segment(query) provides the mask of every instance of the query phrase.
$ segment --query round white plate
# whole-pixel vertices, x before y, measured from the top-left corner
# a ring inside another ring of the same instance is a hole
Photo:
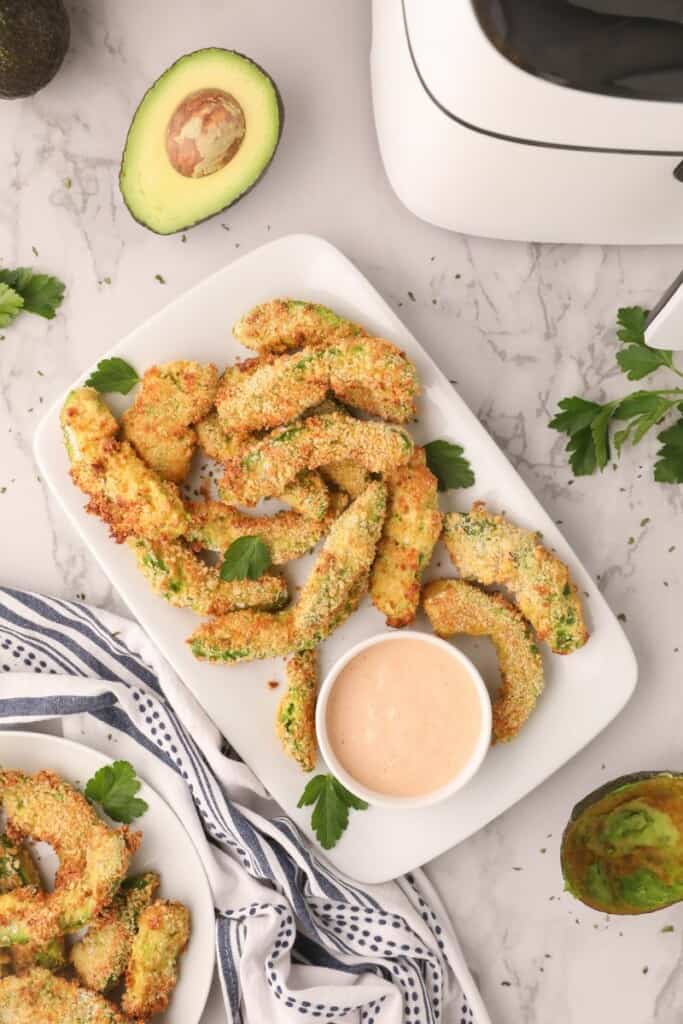
[[[215,931],[213,899],[203,865],[191,840],[177,816],[160,796],[143,781],[138,795],[148,803],[149,810],[129,827],[143,831],[142,843],[132,862],[131,874],[154,869],[162,876],[158,897],[178,900],[190,909],[191,917],[191,938],[180,962],[180,976],[167,1012],[153,1019],[160,1024],[197,1024],[201,1017],[212,980],[215,954],[214,935]],[[83,789],[88,780],[102,766],[112,762],[107,757],[83,745],[58,737],[34,732],[2,731],[0,735],[0,766],[32,773],[42,769],[53,771],[78,788]],[[41,872],[49,877],[56,865],[56,858],[44,844],[37,844]]]

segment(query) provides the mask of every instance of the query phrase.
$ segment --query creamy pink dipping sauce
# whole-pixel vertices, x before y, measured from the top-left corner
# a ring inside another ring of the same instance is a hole
[[[374,644],[359,653],[341,670],[330,691],[325,718],[329,744],[342,766],[358,783],[380,794],[401,797],[417,797],[433,792],[451,781],[471,759],[482,731],[482,710],[476,686],[466,666],[437,645],[413,637]]]

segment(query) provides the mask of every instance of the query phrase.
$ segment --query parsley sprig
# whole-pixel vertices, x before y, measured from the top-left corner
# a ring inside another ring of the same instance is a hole
[[[118,760],[99,769],[86,785],[85,794],[88,799],[99,804],[107,815],[114,820],[128,824],[135,818],[142,816],[148,809],[148,804],[136,795],[141,785],[132,765],[128,761]]]
[[[350,809],[363,810],[368,809],[368,804],[350,792],[331,774],[320,774],[312,778],[306,786],[297,806],[303,807],[315,804],[311,820],[312,827],[323,849],[331,849],[337,843],[348,826]]]
[[[64,284],[56,278],[45,274],[37,274],[29,268],[22,267],[13,269],[0,269],[0,327],[6,326],[22,312],[32,313],[48,319],[54,318],[57,309],[62,301],[65,288]]]
[[[640,390],[602,404],[575,395],[559,401],[559,411],[549,424],[551,428],[565,434],[568,439],[566,446],[571,467],[576,476],[590,475],[597,470],[603,470],[614,454],[619,455],[626,444],[638,444],[652,428],[658,425],[672,412],[683,413],[683,387]],[[646,310],[638,306],[619,309],[617,318],[619,326],[617,334],[624,347],[617,353],[617,363],[630,381],[639,381],[662,367],[683,378],[683,372],[674,364],[672,351],[651,349],[645,342]],[[661,443],[654,469],[654,479],[661,482],[683,483],[683,414],[670,426],[656,436]]]

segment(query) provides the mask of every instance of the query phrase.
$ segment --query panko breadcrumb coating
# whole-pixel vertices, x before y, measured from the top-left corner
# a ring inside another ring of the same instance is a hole
[[[276,731],[285,752],[297,762],[305,773],[314,770],[317,753],[315,727],[315,710],[318,684],[317,655],[315,650],[308,650],[296,654],[286,662],[286,677],[287,689],[278,707],[276,718]]]
[[[123,434],[149,466],[158,472],[162,478],[178,483],[182,482],[188,472],[198,437],[192,425],[205,417],[213,405],[218,383],[218,370],[211,364],[204,365],[191,361],[176,361],[152,367],[146,371],[134,402],[122,417]]]
[[[223,552],[236,540],[245,536],[259,536],[268,547],[273,565],[279,565],[298,558],[310,551],[327,531],[349,502],[345,494],[337,493],[332,496],[328,513],[323,520],[309,519],[292,510],[280,511],[273,515],[250,515],[223,503],[209,500],[186,503],[190,524],[186,535],[187,541],[212,551]]]
[[[321,345],[343,337],[358,337],[367,335],[362,327],[339,316],[325,306],[299,300],[283,299],[274,299],[254,307],[235,323],[233,332],[238,341],[247,347],[262,353],[281,353],[306,346]]]
[[[115,986],[125,972],[130,956],[134,936],[137,931],[140,914],[153,900],[160,883],[159,877],[154,871],[124,880],[111,905],[100,913],[91,924],[86,934],[71,947],[70,960],[82,984],[91,991],[104,992]]]
[[[451,580],[432,581],[424,589],[423,598],[425,611],[436,634],[445,638],[458,634],[490,637],[496,651],[500,668],[501,686],[493,704],[493,734],[496,741],[507,741],[515,737],[532,712],[543,689],[544,681],[542,660],[531,628],[518,609],[498,593],[491,594],[465,580]]]
[[[356,498],[364,491],[371,479],[370,475],[366,469],[351,460],[346,460],[322,465],[320,471],[324,479],[332,485],[348,494],[350,498]]]
[[[274,495],[303,516],[309,519],[320,520],[327,514],[329,505],[329,492],[321,475],[316,472],[304,471],[286,487],[280,495]],[[213,412],[197,425],[197,433],[201,447],[209,457],[219,462],[227,462],[232,459],[240,457],[258,438],[247,435],[227,435],[218,421],[217,413]],[[218,488],[220,495],[220,484]]]
[[[354,592],[360,583],[366,586],[370,569],[374,560],[386,513],[386,485],[375,480],[349,507],[332,526],[314,566],[302,589],[294,611],[294,627],[297,638],[305,640],[307,647],[311,640],[317,644],[329,635],[347,606],[350,593]]]
[[[139,917],[138,930],[133,940],[130,959],[126,971],[125,988],[122,999],[122,1009],[131,1016],[139,1016],[146,1019],[165,1010],[178,979],[178,961],[187,944],[190,933],[190,915],[188,909],[177,901],[157,900],[143,910]]]
[[[135,554],[139,567],[154,590],[176,607],[189,608],[201,615],[219,615],[244,608],[279,609],[289,600],[286,581],[282,575],[266,573],[256,580],[249,579],[228,581],[220,579],[219,568],[204,563],[183,541],[154,542],[133,537],[128,543]]]
[[[187,517],[176,486],[162,479],[142,461],[128,442],[116,440],[117,423],[95,389],[84,387],[72,391],[67,397],[60,416],[66,447],[72,466],[71,475],[74,482],[90,499],[86,509],[109,525],[112,536],[120,542],[133,534],[171,539],[181,535],[186,529]]]
[[[116,1006],[99,994],[80,987],[77,983],[55,975],[42,968],[35,968],[22,976],[8,976],[0,980],[0,1024],[143,1024],[142,1019],[134,1020],[121,1013]]]
[[[568,654],[583,646],[588,638],[577,588],[571,579],[567,566],[541,544],[540,534],[516,526],[503,516],[490,512],[482,502],[473,505],[469,513],[449,513],[444,520],[444,540],[450,556],[462,576],[485,585],[500,584],[510,589],[521,612],[534,628],[539,639],[546,641],[555,653]]]
[[[8,820],[7,833],[15,839],[33,838],[47,842],[56,850],[59,862],[54,891],[46,894],[24,888],[0,897],[0,946],[26,941],[44,942],[60,932],[76,931],[91,921],[101,909],[109,903],[127,872],[131,857],[140,842],[140,833],[131,833],[127,827],[111,828],[100,819],[84,796],[52,772],[42,771],[32,775],[8,770],[0,773],[0,795]]]
[[[288,423],[322,401],[329,389],[344,403],[391,422],[406,423],[415,416],[415,397],[420,389],[415,368],[397,347],[381,338],[341,339],[328,348],[307,348],[289,355],[260,357],[231,367],[223,376],[216,399],[216,406],[221,424],[231,433],[250,433]]]
[[[375,556],[377,542],[381,533],[386,504],[386,488],[381,482],[374,482],[334,523],[294,608],[277,613],[243,611],[216,617],[199,627],[188,639],[192,652],[198,659],[225,662],[245,661],[281,656],[312,648],[327,637],[353,613],[367,590],[370,568]]]
[[[271,658],[286,655],[297,650],[293,627],[293,611],[289,608],[277,613],[262,612],[251,610],[240,611],[213,618],[196,629],[187,641],[194,656],[200,660],[230,663]]]
[[[43,889],[42,881],[31,852],[25,843],[12,840],[8,835],[0,834],[0,895],[27,886],[39,891]],[[64,941],[61,936],[56,937],[44,944],[26,943],[13,945],[10,950],[0,950],[0,959],[8,969],[20,974],[36,965],[52,970],[57,970],[65,966],[66,956]],[[0,976],[4,973],[0,962]]]
[[[357,420],[339,412],[320,416],[313,416],[274,431],[251,447],[242,458],[226,463],[220,496],[229,503],[252,505],[262,499],[282,492],[287,484],[305,468],[314,469],[324,464],[351,459],[370,472],[387,473],[408,462],[413,452],[413,442],[409,434],[399,427],[379,422]]]
[[[414,618],[419,604],[422,573],[428,564],[441,532],[442,517],[438,507],[438,482],[427,467],[423,449],[417,448],[408,464],[400,468],[387,478],[388,494],[386,521],[371,576],[370,593],[374,605],[386,617],[387,625],[398,628],[409,624]]]

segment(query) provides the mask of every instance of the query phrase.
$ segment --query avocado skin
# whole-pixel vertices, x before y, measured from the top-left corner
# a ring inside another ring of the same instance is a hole
[[[276,83],[267,71],[256,61],[252,58],[236,50],[231,50],[238,56],[247,60],[269,79],[273,87],[278,105],[279,121],[278,136],[270,159],[249,187],[230,203],[215,212],[191,222],[171,233],[176,234],[190,229],[223,213],[228,209],[246,197],[261,180],[270,167],[277,152],[284,127],[285,115],[285,109],[281,94]],[[128,204],[124,189],[120,187],[120,191],[127,209],[136,223],[158,235],[165,235],[168,233],[157,231],[137,216]],[[129,135],[134,123],[138,108],[136,108],[125,142],[119,170],[119,184],[124,169]],[[180,56],[163,74],[165,74],[187,57],[197,55],[202,50],[197,50]],[[158,79],[156,79],[143,96],[138,107],[142,104],[146,95],[154,88]]]
[[[70,38],[70,25],[67,13],[61,0],[0,0],[0,98],[8,99],[24,97],[32,95],[48,84],[58,71],[68,50]]]
[[[571,882],[568,861],[566,854],[570,839],[572,829],[577,820],[602,799],[617,793],[620,789],[659,778],[683,780],[683,772],[662,770],[652,770],[631,773],[621,776],[602,785],[582,798],[574,807],[562,837],[560,854],[562,873],[565,884],[565,889],[577,899],[593,909],[615,915],[637,915],[657,912],[683,900],[683,896],[673,895],[669,898],[662,896],[661,901],[656,906],[646,907],[631,906],[627,908],[612,906],[608,907],[592,902],[587,892],[577,892]],[[639,868],[637,873],[644,873]]]

